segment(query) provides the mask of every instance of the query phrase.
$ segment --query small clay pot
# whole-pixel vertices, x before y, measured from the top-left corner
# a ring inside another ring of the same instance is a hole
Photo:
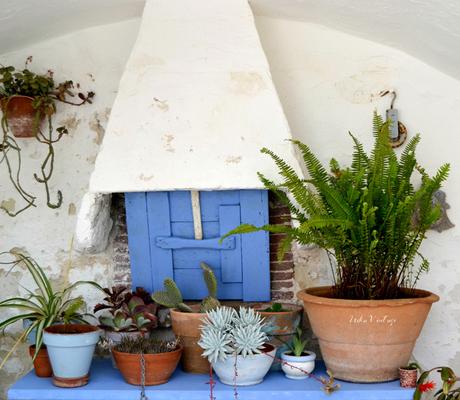
[[[180,310],[172,309],[170,311],[172,325],[172,329],[175,335],[180,338],[183,346],[183,350],[182,367],[185,372],[202,374],[209,373],[210,365],[207,359],[202,356],[203,350],[198,344],[201,334],[200,328],[204,321],[206,314],[198,312],[200,305],[192,305],[191,307],[194,312],[193,313],[181,312]]]
[[[35,372],[36,376],[45,378],[46,377],[51,377],[53,372],[52,373],[52,369],[49,358],[47,350],[45,346],[42,346],[39,351],[37,356],[33,362]],[[29,353],[32,359],[35,354],[35,345],[31,345],[29,348]]]
[[[32,104],[34,99],[29,96],[17,96],[12,96],[1,100],[1,108],[3,113],[6,113],[6,116],[9,128],[15,137],[22,138],[35,137],[38,129],[44,117],[43,113],[37,123],[35,119],[37,111]]]
[[[415,388],[417,384],[418,372],[419,371],[415,368],[410,368],[412,369],[401,367],[399,369],[400,385],[401,387],[406,388]]]
[[[179,362],[182,352],[182,347],[180,347],[174,351],[156,354],[144,354],[145,366],[145,385],[148,386],[159,385],[167,382],[175,370]],[[117,366],[126,382],[132,385],[141,385],[141,355],[137,354],[125,353],[112,349],[112,353]]]

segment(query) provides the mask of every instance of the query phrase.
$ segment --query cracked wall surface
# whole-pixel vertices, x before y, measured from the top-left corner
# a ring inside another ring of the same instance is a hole
[[[70,252],[77,214],[82,197],[88,189],[89,179],[117,89],[119,80],[138,29],[138,21],[134,20],[77,32],[29,47],[22,50],[0,56],[0,64],[22,67],[27,56],[33,55],[32,69],[37,72],[45,72],[49,69],[53,69],[56,81],[71,79],[80,84],[82,90],[94,90],[96,94],[93,104],[76,107],[58,104],[58,111],[54,118],[56,127],[65,124],[69,130],[69,134],[56,144],[56,160],[51,186],[52,194],[58,189],[62,190],[64,199],[61,208],[55,210],[47,208],[42,187],[34,184],[32,173],[42,158],[46,148],[33,139],[22,139],[20,143],[22,148],[24,185],[38,193],[37,207],[29,210],[15,218],[0,214],[0,252],[19,247],[36,259],[50,277],[54,285],[61,285],[84,279],[92,279],[104,286],[113,282],[112,246],[103,253],[92,255],[84,255],[73,251],[70,259]],[[19,347],[0,372],[0,399],[4,399],[6,389],[11,383],[30,369],[31,364],[25,343]],[[17,269],[6,275],[7,268],[0,265],[0,299],[24,293],[21,287],[33,288],[30,276],[23,270]],[[12,210],[16,209],[21,203],[5,178],[5,169],[3,164],[0,169],[0,200]],[[20,334],[21,325],[17,324],[0,337],[0,360],[6,355]],[[90,312],[96,300],[100,300],[100,294],[86,288],[80,288],[75,294],[85,295]],[[1,321],[14,312],[1,309],[0,316]]]

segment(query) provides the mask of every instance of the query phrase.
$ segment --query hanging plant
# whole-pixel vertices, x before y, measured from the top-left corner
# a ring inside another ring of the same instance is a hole
[[[28,192],[23,186],[21,182],[22,175],[21,170],[22,164],[21,147],[17,138],[34,138],[47,147],[47,154],[41,163],[39,172],[33,174],[35,180],[44,185],[46,196],[47,206],[51,208],[60,208],[63,199],[62,192],[57,190],[55,202],[52,198],[49,185],[54,169],[55,155],[54,144],[69,132],[65,126],[60,126],[55,129],[53,125],[53,117],[57,110],[56,103],[60,102],[76,106],[80,106],[86,103],[92,103],[95,92],[79,93],[75,94],[73,81],[69,80],[56,84],[53,78],[53,72],[50,70],[44,75],[34,73],[27,68],[32,61],[32,57],[28,57],[23,70],[17,70],[12,66],[0,66],[0,104],[2,112],[1,124],[2,134],[0,145],[0,163],[5,165],[11,183],[25,203],[19,210],[13,211],[0,204],[0,208],[13,217],[31,207],[35,207],[36,196]],[[78,101],[71,100],[74,96],[78,96]],[[76,84],[77,90],[80,85]]]

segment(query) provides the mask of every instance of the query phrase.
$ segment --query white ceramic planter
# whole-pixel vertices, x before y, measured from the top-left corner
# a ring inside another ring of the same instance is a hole
[[[89,377],[89,371],[95,348],[100,336],[101,331],[96,327],[88,325],[74,325],[54,325],[45,329],[43,340],[46,345],[52,368],[54,377],[53,382],[56,386],[65,387],[76,387],[85,385],[88,381]]]
[[[310,373],[315,369],[315,364],[316,354],[313,352],[305,352],[308,354],[304,356],[295,356],[287,354],[289,352],[283,352],[281,356],[282,360],[288,364],[282,363],[282,369],[286,377],[290,379],[294,379],[299,380],[308,378],[308,375],[305,373]]]
[[[237,356],[236,361],[236,366],[238,374],[235,381],[234,367],[235,363],[235,357],[233,356],[228,357],[226,361],[219,361],[211,365],[219,379],[223,384],[230,385],[245,386],[254,385],[262,382],[265,376],[273,363],[276,352],[276,348],[266,343],[264,352],[260,354],[251,355],[245,357]]]

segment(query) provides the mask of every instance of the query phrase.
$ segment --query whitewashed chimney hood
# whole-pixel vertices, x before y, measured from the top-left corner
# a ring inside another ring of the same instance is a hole
[[[276,180],[276,168],[269,157],[260,153],[261,147],[267,147],[280,155],[297,169],[298,165],[291,143],[286,140],[292,137],[270,74],[269,67],[255,27],[252,12],[246,0],[147,0],[138,37],[122,77],[105,136],[90,182],[90,190],[99,193],[182,190],[259,189],[263,187],[257,176],[257,170]]]

